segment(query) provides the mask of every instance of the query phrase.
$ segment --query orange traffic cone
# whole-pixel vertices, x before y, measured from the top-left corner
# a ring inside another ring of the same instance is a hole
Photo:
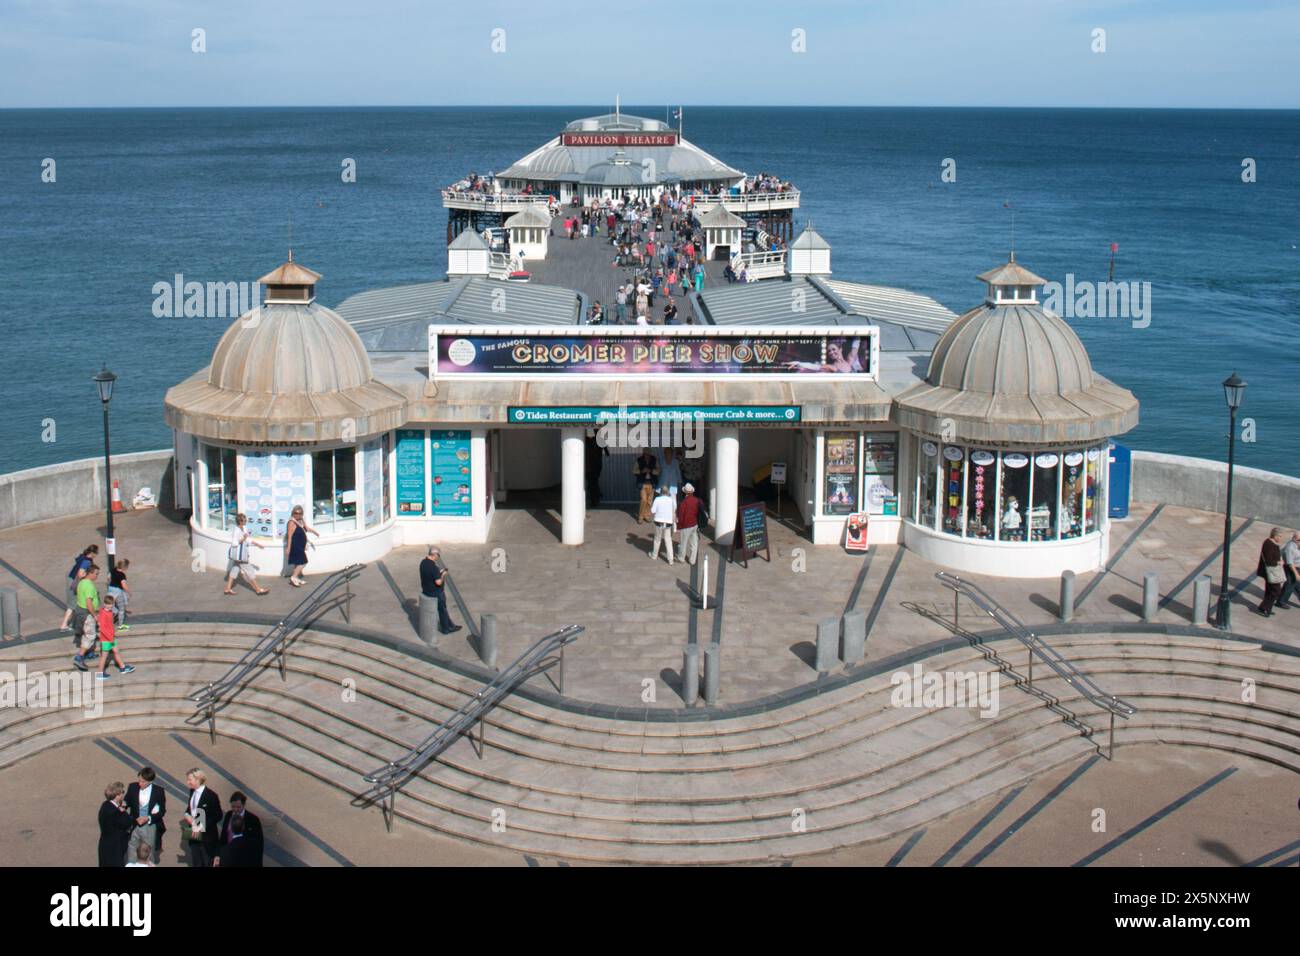
[[[119,513],[127,510],[121,500],[119,483],[117,479],[114,479],[112,484],[111,509],[113,513]]]

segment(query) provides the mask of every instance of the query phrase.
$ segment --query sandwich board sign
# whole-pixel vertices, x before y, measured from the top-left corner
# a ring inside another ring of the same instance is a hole
[[[739,561],[747,568],[749,558],[757,558],[762,551],[766,561],[770,562],[770,547],[768,539],[766,508],[762,502],[756,502],[738,507],[735,529],[729,556],[729,561]]]

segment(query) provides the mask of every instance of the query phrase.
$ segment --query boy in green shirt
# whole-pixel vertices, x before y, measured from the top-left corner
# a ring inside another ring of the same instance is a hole
[[[84,670],[84,661],[96,657],[95,640],[97,629],[96,617],[101,605],[96,586],[99,567],[92,564],[77,584],[75,592],[76,609],[74,613],[72,625],[75,633],[80,635],[80,652],[74,658],[74,665]]]

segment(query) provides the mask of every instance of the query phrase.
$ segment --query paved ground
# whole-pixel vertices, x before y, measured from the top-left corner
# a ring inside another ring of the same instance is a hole
[[[951,595],[934,579],[935,566],[900,548],[879,547],[865,557],[811,544],[787,528],[772,524],[773,561],[725,566],[710,548],[710,603],[721,590],[720,608],[694,611],[689,567],[649,561],[650,532],[625,511],[603,508],[589,515],[586,546],[567,549],[558,543],[559,516],[555,510],[501,510],[494,520],[493,540],[485,545],[447,545],[443,555],[474,617],[487,611],[498,615],[502,663],[512,658],[549,630],[574,622],[588,629],[567,655],[566,690],[570,696],[618,705],[640,705],[650,680],[658,707],[680,707],[677,690],[683,647],[721,637],[723,672],[721,700],[736,703],[808,682],[817,676],[810,665],[816,622],[857,606],[869,615],[868,661],[949,636],[945,627],[920,613],[952,615]],[[1108,574],[1080,577],[1079,623],[1131,623],[1139,620],[1143,572],[1157,570],[1165,602],[1159,621],[1184,624],[1190,619],[1191,575],[1203,565],[1217,580],[1221,517],[1171,506],[1158,509],[1139,504],[1129,519],[1112,526],[1112,552],[1117,552],[1137,535]],[[121,516],[116,526],[120,552],[133,559],[131,578],[137,610],[284,611],[304,596],[283,581],[270,580],[271,594],[260,598],[242,588],[236,597],[222,596],[221,570],[192,571],[185,527],[152,510]],[[62,615],[62,583],[73,554],[101,536],[96,518],[81,516],[0,532],[0,584],[18,586],[26,634],[57,627]],[[363,572],[352,620],[361,626],[417,641],[410,615],[418,589],[416,568],[423,550],[407,547]],[[1031,626],[1054,622],[1057,582],[983,579],[979,582]],[[1300,610],[1279,611],[1267,621],[1249,612],[1260,596],[1258,579],[1236,577],[1246,585],[1234,602],[1234,632],[1297,646]],[[1253,570],[1266,525],[1248,525],[1234,547],[1234,565],[1242,572]],[[467,629],[439,645],[447,653],[470,660],[476,657]],[[504,551],[505,570],[493,562],[496,548]]]
[[[1059,865],[1146,866],[1297,865],[1300,846],[1297,842],[1294,775],[1268,765],[1216,753],[1141,746],[1121,749],[1113,763],[1099,758],[1049,773],[1004,796],[991,798],[894,841],[799,860],[799,865]],[[448,839],[400,823],[394,834],[385,832],[379,812],[350,809],[345,795],[237,741],[222,739],[211,745],[205,735],[150,732],[84,740],[40,754],[0,776],[0,802],[7,808],[0,826],[0,858],[8,866],[95,865],[98,789],[113,780],[129,781],[142,763],[155,766],[168,793],[170,819],[179,818],[179,780],[192,765],[206,768],[213,789],[225,800],[237,788],[250,796],[249,809],[262,818],[267,840],[266,866],[556,865],[554,861]],[[182,865],[175,825],[164,839],[163,866]],[[33,780],[41,780],[42,801],[35,805],[29,798]],[[1105,811],[1104,831],[1094,830],[1098,809]]]

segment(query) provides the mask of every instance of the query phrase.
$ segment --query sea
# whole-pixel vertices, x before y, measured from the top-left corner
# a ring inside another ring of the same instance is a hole
[[[907,288],[933,297],[959,314],[983,301],[977,274],[1004,261],[1014,244],[1017,261],[1062,286],[1106,282],[1113,259],[1114,279],[1144,296],[1140,315],[1067,315],[1101,374],[1132,390],[1141,401],[1141,424],[1120,441],[1135,448],[1223,459],[1229,423],[1221,382],[1236,370],[1247,382],[1236,460],[1244,465],[1300,476],[1300,112],[1058,109],[776,108],[687,107],[684,137],[736,168],[791,179],[803,193],[797,224],[811,222],[830,244],[836,278]],[[558,107],[0,110],[0,473],[102,454],[104,429],[93,375],[104,366],[119,376],[110,407],[113,453],[169,447],[172,438],[161,417],[164,391],[205,365],[230,319],[154,315],[157,283],[253,281],[282,262],[291,243],[296,259],[323,274],[317,300],[330,306],[364,289],[439,279],[445,270],[446,216],[438,190],[469,173],[500,170],[554,136],[572,119],[608,111],[600,106]],[[662,119],[666,108],[642,105],[624,112]],[[356,182],[343,181],[351,159]]]

